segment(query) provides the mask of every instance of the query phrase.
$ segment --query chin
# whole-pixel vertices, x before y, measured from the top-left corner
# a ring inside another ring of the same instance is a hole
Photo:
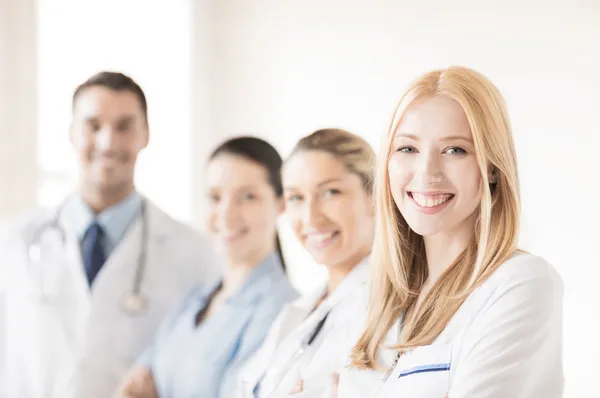
[[[437,235],[444,230],[436,223],[415,222],[411,223],[409,222],[408,224],[411,230],[418,235],[423,237],[427,237]]]
[[[312,259],[317,263],[321,265],[328,266],[335,263],[338,257],[338,256],[333,255],[328,253],[318,253],[310,252],[309,250],[309,254],[310,254]]]

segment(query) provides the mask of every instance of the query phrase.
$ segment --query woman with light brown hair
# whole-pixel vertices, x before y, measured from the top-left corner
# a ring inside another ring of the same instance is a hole
[[[328,279],[317,284],[312,292],[286,306],[271,329],[263,346],[254,358],[245,365],[235,397],[265,398],[286,397],[290,395],[305,398],[322,396],[332,385],[332,373],[338,372],[353,343],[346,335],[347,325],[355,316],[361,288],[367,285],[370,273],[369,256],[373,241],[374,219],[374,206],[372,200],[372,182],[374,170],[374,153],[368,143],[356,135],[341,129],[321,129],[301,139],[286,160],[282,169],[286,213],[296,237],[316,262],[327,269]]]
[[[475,398],[506,398],[561,397],[563,389],[562,354],[562,306],[563,284],[555,270],[542,258],[520,251],[517,247],[520,212],[519,184],[515,149],[504,100],[496,87],[480,73],[464,67],[452,67],[424,74],[413,83],[402,98],[395,112],[376,172],[376,206],[377,220],[372,258],[373,274],[366,325],[351,354],[351,365],[340,377],[338,397],[342,398],[361,397]]]

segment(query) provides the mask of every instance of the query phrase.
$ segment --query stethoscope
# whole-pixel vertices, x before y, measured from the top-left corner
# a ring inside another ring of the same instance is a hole
[[[33,272],[36,267],[38,268],[38,285],[35,294],[40,301],[44,303],[48,303],[52,300],[45,287],[44,269],[42,247],[42,241],[44,237],[52,231],[58,238],[58,242],[64,253],[67,243],[67,233],[64,227],[60,223],[60,214],[64,205],[60,205],[51,219],[38,226],[33,233],[26,246],[28,266],[28,269]],[[132,289],[121,299],[121,307],[124,312],[131,316],[136,316],[141,315],[147,311],[148,307],[148,299],[142,294],[141,289],[147,262],[147,254],[149,243],[148,218],[146,201],[142,199],[141,206],[141,246],[138,254],[137,263]]]
[[[330,313],[329,311],[315,327],[311,334],[303,342],[291,358],[287,361],[285,366],[283,366],[279,372],[279,376],[277,381],[266,396],[266,398],[271,398],[286,376],[295,363],[299,360],[315,340],[321,331]],[[266,372],[256,384],[254,390],[260,387],[261,383],[267,375],[272,374],[277,371],[273,368]]]
[[[379,394],[384,385],[395,370],[403,354],[399,351],[395,356],[393,361],[391,365],[385,373],[381,378],[376,389],[370,397],[371,398],[376,398]],[[400,317],[398,323],[398,333],[397,340],[400,341],[401,332],[404,325],[405,316],[405,312],[403,312]]]

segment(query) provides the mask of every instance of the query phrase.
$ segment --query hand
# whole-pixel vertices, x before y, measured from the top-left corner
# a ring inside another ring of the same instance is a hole
[[[303,391],[303,381],[301,378],[296,385],[291,391],[289,394],[289,395],[293,395],[299,393]]]
[[[117,398],[158,398],[153,376],[151,370],[143,367],[134,367],[127,376],[123,385],[117,394]]]
[[[331,397],[333,398],[337,398],[338,396],[339,376],[339,374],[337,373],[332,373],[332,380]]]

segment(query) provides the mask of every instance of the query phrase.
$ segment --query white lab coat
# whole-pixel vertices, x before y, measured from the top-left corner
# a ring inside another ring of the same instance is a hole
[[[61,224],[67,230],[67,242],[65,246],[56,248],[57,257],[51,262],[43,262],[46,268],[45,278],[51,278],[50,290],[56,296],[48,303],[43,303],[34,293],[39,291],[31,272],[40,272],[28,266],[24,236],[30,236],[39,225],[55,216],[56,210],[40,213],[9,231],[0,244],[0,267],[4,284],[0,315],[0,332],[6,333],[0,349],[2,374],[0,396],[10,398],[107,398],[113,395],[129,367],[151,341],[163,317],[185,292],[201,282],[214,282],[221,268],[207,243],[198,233],[171,218],[147,201],[148,239],[146,268],[141,290],[149,301],[149,309],[144,315],[130,316],[123,311],[121,301],[132,289],[138,256],[141,246],[141,216],[137,219],[107,260],[95,280],[92,289],[88,287],[76,234],[67,227],[66,217],[60,216]],[[42,248],[44,253],[48,253],[49,247]]]
[[[351,340],[345,333],[353,332],[345,326],[356,314],[357,295],[368,282],[370,274],[369,258],[366,258],[352,270],[334,292],[311,313],[324,293],[327,285],[321,286],[312,293],[286,306],[272,327],[262,347],[241,371],[235,397],[240,398],[254,397],[253,390],[262,378],[259,397],[264,398],[270,392],[269,398],[280,397],[287,397],[299,380],[303,380],[303,392],[294,395],[294,398],[329,397],[333,372],[339,372],[347,353],[351,347],[347,345]],[[314,331],[316,326],[329,311],[329,316],[313,343],[297,361],[289,362],[301,345]]]
[[[563,283],[556,271],[541,258],[527,254],[519,254],[506,262],[485,282],[469,296],[433,344],[417,348],[402,356],[393,371],[383,383],[384,372],[347,368],[341,373],[338,398],[443,398],[447,392],[450,398],[557,398],[562,397],[564,386],[562,363],[562,307]],[[394,351],[382,348],[378,355],[378,363],[388,370],[396,355]],[[384,345],[388,347],[398,343],[399,326],[397,322],[387,335]]]

